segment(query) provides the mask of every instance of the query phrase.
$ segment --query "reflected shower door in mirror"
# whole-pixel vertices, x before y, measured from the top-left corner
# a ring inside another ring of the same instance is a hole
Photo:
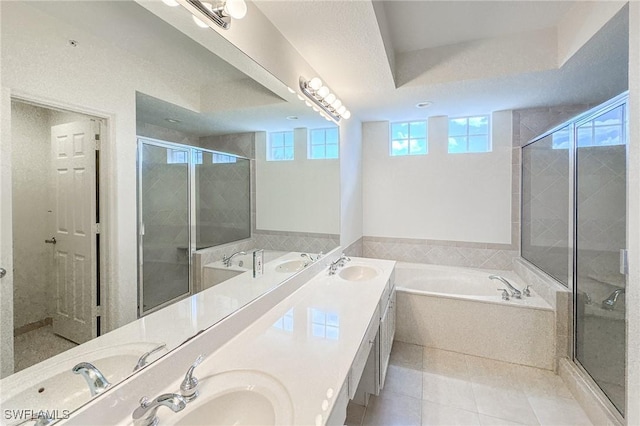
[[[189,202],[190,198],[189,167],[189,149],[139,139],[138,176],[139,250],[139,303],[141,316],[146,314],[191,294],[190,277],[190,217]]]
[[[570,168],[571,124],[534,141],[522,148],[522,214],[521,245],[522,257],[549,274],[566,286],[569,286],[569,268],[571,263],[569,242],[570,234],[569,224],[570,212]]]
[[[597,113],[597,116],[577,124],[576,131],[576,303],[575,358],[588,372],[621,413],[625,412],[625,357],[626,353],[625,302],[626,275],[621,260],[621,250],[626,249],[626,104],[618,104]]]

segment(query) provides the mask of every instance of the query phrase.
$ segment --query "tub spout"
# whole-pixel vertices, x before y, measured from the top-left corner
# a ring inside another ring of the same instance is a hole
[[[497,275],[491,275],[490,274],[489,279],[493,279],[501,281],[502,283],[506,285],[511,292],[511,296],[519,300],[522,296],[522,292],[514,287],[508,280],[501,276]]]

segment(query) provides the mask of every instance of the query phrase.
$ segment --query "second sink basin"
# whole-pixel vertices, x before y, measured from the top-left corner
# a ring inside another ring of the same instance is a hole
[[[274,269],[278,272],[282,272],[287,273],[296,272],[301,270],[306,267],[306,261],[302,260],[292,260],[281,263]]]
[[[350,281],[363,281],[370,280],[378,276],[379,273],[378,270],[372,267],[363,265],[354,265],[343,268],[339,273],[339,277],[345,280]]]

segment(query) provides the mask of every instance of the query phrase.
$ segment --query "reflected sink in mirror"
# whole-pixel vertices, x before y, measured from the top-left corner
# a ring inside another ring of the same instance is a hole
[[[276,272],[290,273],[300,271],[308,265],[308,262],[303,260],[290,260],[280,264],[275,268]]]
[[[353,265],[344,268],[338,273],[339,277],[345,280],[350,281],[365,281],[373,279],[379,275],[379,271],[373,267],[361,265]]]
[[[199,396],[187,405],[185,409],[178,413],[172,413],[167,410],[158,413],[160,418],[160,424],[181,425],[288,425],[292,424],[293,418],[293,407],[289,393],[282,383],[272,376],[258,371],[250,370],[237,370],[199,378]]]

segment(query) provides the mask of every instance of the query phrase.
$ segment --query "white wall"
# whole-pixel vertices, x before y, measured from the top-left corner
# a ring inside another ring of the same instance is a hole
[[[108,226],[103,233],[109,240],[108,266],[109,278],[108,293],[109,303],[108,328],[115,328],[136,318],[137,294],[136,249],[136,123],[135,94],[137,90],[187,108],[196,109],[199,104],[199,89],[190,85],[180,76],[170,75],[152,64],[143,61],[109,43],[43,14],[23,3],[2,2],[2,87],[10,91],[3,91],[3,96],[19,95],[109,118],[108,137],[102,146],[103,164],[108,181],[102,188],[107,192],[110,212]],[[67,44],[71,34],[80,44],[73,49]],[[2,115],[9,115],[4,97]],[[3,146],[10,142],[3,137]]]
[[[264,230],[332,234],[340,234],[340,159],[313,160],[307,159],[307,128],[296,128],[294,132],[294,161],[266,161],[266,132],[256,133],[256,230]]]
[[[344,248],[357,241],[363,236],[363,164],[362,123],[354,117],[344,121],[340,125],[340,172],[341,194],[340,228],[341,232],[340,245]]]
[[[512,132],[511,111],[504,111],[491,114],[493,152],[474,154],[447,154],[448,126],[448,117],[430,117],[428,121],[428,154],[423,156],[390,157],[389,152],[389,122],[371,122],[363,124],[364,194],[364,236],[408,238],[506,244],[511,244],[511,168]]]

